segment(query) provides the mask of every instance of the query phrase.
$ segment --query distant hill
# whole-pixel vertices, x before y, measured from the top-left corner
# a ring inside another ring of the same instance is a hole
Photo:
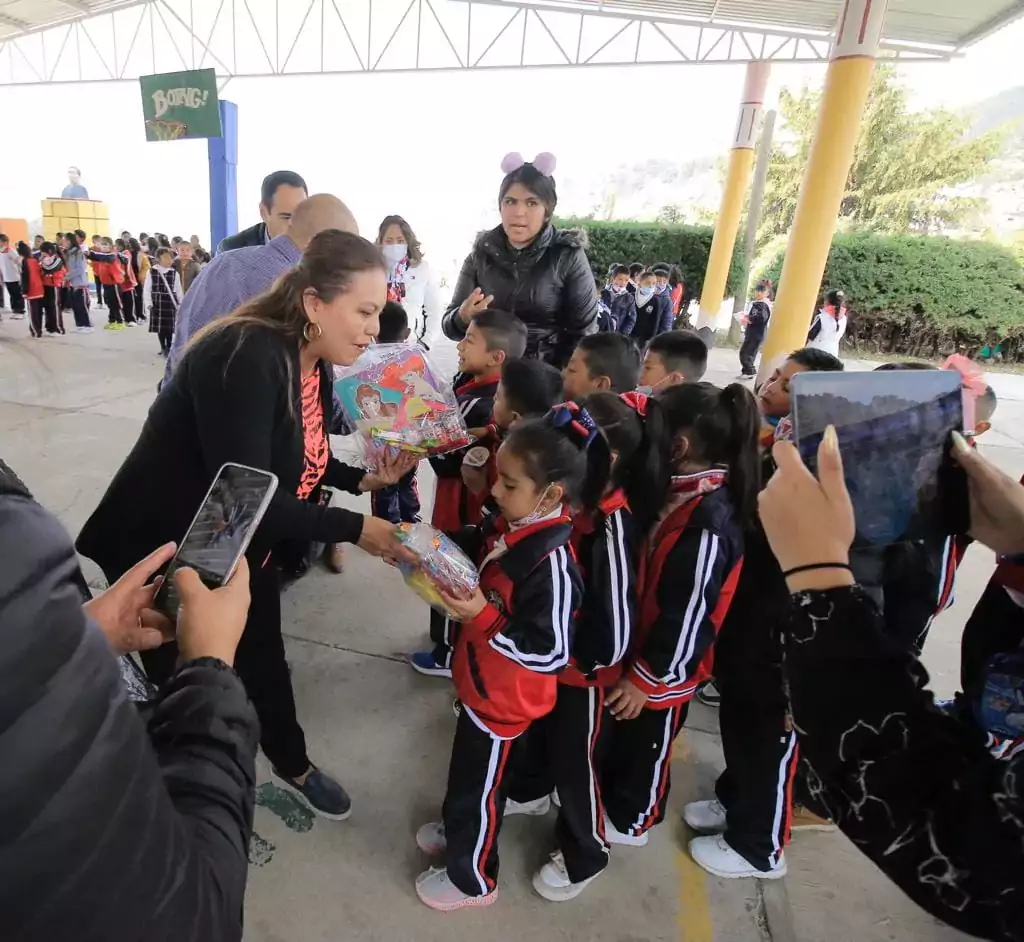
[[[1024,140],[1024,85],[1005,90],[979,102],[967,109],[972,119],[971,133],[980,135],[1008,121],[1018,121],[1014,137]]]

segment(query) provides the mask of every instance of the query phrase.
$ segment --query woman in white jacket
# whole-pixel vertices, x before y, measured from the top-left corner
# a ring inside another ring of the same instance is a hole
[[[844,293],[840,290],[831,290],[826,294],[825,303],[816,315],[810,327],[806,346],[822,350],[838,358],[840,342],[846,332],[848,319]]]
[[[429,347],[437,337],[444,308],[440,295],[438,283],[422,253],[420,244],[410,226],[402,216],[388,215],[381,222],[376,242],[381,249],[386,264],[388,280],[388,299],[400,303],[406,310],[414,338]]]

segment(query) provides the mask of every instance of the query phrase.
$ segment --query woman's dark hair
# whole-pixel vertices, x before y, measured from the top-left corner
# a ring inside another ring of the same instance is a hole
[[[557,203],[556,183],[553,177],[542,174],[531,162],[527,162],[506,175],[503,179],[499,189],[499,206],[510,188],[516,184],[520,184],[533,194],[544,204],[546,212],[546,221],[550,220],[554,213]]]
[[[27,259],[32,257],[32,251],[28,244],[22,240],[17,243],[16,252],[21,257]]]
[[[150,254],[155,255],[160,247],[160,244],[156,238],[151,236],[147,240],[147,248]]]
[[[845,302],[845,293],[841,290],[837,289],[833,289],[828,291],[825,298],[826,304],[834,306],[837,314]]]
[[[612,485],[623,490],[633,514],[645,529],[653,524],[661,508],[654,498],[658,491],[662,475],[660,470],[661,452],[652,443],[644,420],[632,405],[615,393],[602,391],[589,394],[581,403],[597,424],[611,451],[616,454],[610,477]]]
[[[128,241],[128,246],[133,254],[139,253],[141,250],[141,245],[139,241],[132,236]]]
[[[80,249],[81,241],[77,230],[75,231],[65,233],[64,236],[68,241],[70,250]]]
[[[376,243],[379,247],[383,245],[383,240],[388,229],[393,225],[397,225],[400,229],[406,242],[408,255],[410,263],[415,268],[422,260],[423,256],[421,245],[410,225],[404,218],[398,215],[388,215],[381,222]]]
[[[229,315],[216,319],[196,333],[189,342],[186,353],[205,339],[230,330],[235,336],[235,352],[239,348],[250,331],[261,328],[274,331],[298,348],[304,343],[303,330],[308,322],[304,302],[305,292],[312,292],[327,304],[347,289],[354,275],[374,269],[383,270],[384,264],[378,248],[367,240],[357,235],[336,229],[329,229],[320,232],[308,243],[298,264],[284,274],[264,293],[248,301]],[[285,358],[285,368],[290,386],[293,379],[290,358]]]
[[[571,402],[553,407],[544,417],[525,420],[514,426],[502,446],[521,460],[527,474],[538,490],[557,483],[564,487],[567,504],[590,511],[596,507],[606,489],[611,470],[611,455],[608,444],[587,412]]]
[[[160,246],[171,247],[171,243],[165,234],[160,234],[158,237],[158,242]]]
[[[653,524],[668,498],[673,470],[673,457],[679,437],[685,436],[690,446],[685,458],[696,463],[728,468],[729,475],[727,486],[734,505],[744,525],[753,520],[760,483],[760,467],[758,441],[761,419],[756,400],[745,386],[736,382],[722,389],[706,382],[675,385],[647,402],[646,430],[654,448],[658,450],[656,499],[657,509],[641,506],[638,516],[645,525]]]

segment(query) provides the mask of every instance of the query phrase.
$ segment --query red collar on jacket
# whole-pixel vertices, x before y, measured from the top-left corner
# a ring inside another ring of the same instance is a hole
[[[480,377],[473,377],[455,387],[454,391],[457,396],[461,396],[474,392],[480,392],[485,390],[489,387],[496,387],[500,379],[500,374]],[[470,375],[468,374],[459,374],[462,375]]]
[[[582,511],[572,516],[574,537],[578,535],[587,535],[594,532],[598,519],[610,516],[620,509],[628,509],[628,502],[624,492],[620,487],[603,496],[595,510],[590,512]]]

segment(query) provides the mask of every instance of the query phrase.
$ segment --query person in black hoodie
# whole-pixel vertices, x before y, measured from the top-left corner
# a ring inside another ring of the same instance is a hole
[[[404,556],[392,523],[306,500],[319,483],[358,493],[396,482],[416,464],[408,455],[383,461],[376,472],[367,473],[332,458],[327,433],[333,414],[331,363],[350,365],[365,350],[379,330],[379,313],[386,300],[386,283],[380,251],[360,236],[330,228],[313,237],[297,266],[282,276],[270,290],[197,334],[182,360],[155,400],[138,440],[80,534],[76,548],[98,564],[112,583],[152,546],[182,538],[218,469],[227,461],[272,471],[280,483],[249,548],[253,607],[238,651],[237,668],[260,718],[262,746],[279,780],[318,813],[339,821],[350,813],[350,801],[340,784],[310,762],[296,709],[281,631],[279,587],[274,567],[266,565],[269,551],[284,538],[328,543],[351,542],[378,556]],[[151,680],[160,684],[171,674],[177,653],[170,644],[142,656]]]
[[[175,580],[184,602],[177,629],[183,660],[154,704],[147,726],[125,692],[115,654],[160,642],[168,624],[150,609],[156,588],[149,578],[174,552],[167,544],[137,565],[105,593],[83,605],[89,594],[69,538],[57,520],[40,507],[9,468],[0,461],[0,680],[0,806],[0,936],[7,942],[195,942],[240,940],[253,810],[257,718],[231,665],[249,603],[245,562],[226,588],[208,591],[193,570],[179,570]]]
[[[442,320],[442,330],[450,340],[460,341],[474,316],[492,304],[521,318],[529,330],[526,358],[539,358],[561,369],[568,361],[579,338],[595,330],[598,310],[593,277],[584,249],[585,235],[577,230],[558,230],[550,223],[558,200],[554,180],[555,157],[545,153],[526,163],[519,154],[508,154],[501,163],[505,175],[499,190],[501,225],[480,235],[462,267],[451,302]]]

